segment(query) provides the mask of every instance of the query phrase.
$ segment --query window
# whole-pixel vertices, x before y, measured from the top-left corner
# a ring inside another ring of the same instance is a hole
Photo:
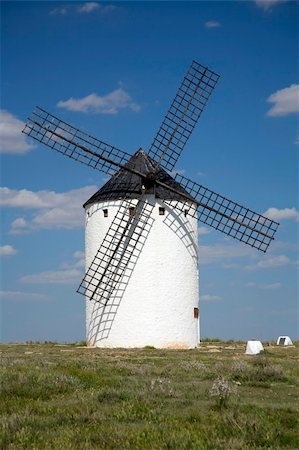
[[[189,211],[188,210],[184,210],[184,216],[186,217],[187,216]]]
[[[198,319],[199,315],[199,310],[196,306],[194,309],[194,318]]]
[[[130,217],[134,216],[135,212],[135,208],[133,207],[129,207],[128,211],[129,215],[129,217]]]
[[[159,215],[165,215],[165,208],[163,207],[159,207]]]
[[[104,217],[108,217],[108,209],[103,209],[103,211]]]

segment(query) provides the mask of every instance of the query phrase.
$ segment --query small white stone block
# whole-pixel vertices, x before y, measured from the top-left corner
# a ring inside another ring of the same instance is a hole
[[[252,340],[251,341],[247,341],[247,344],[245,354],[254,355],[258,354],[262,351],[264,350],[262,343],[260,341]]]
[[[293,344],[289,336],[279,336],[277,340],[277,345],[284,346],[292,346]]]

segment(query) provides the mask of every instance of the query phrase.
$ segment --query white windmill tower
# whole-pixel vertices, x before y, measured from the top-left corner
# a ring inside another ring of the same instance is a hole
[[[278,224],[178,174],[173,177],[169,174],[173,169],[199,118],[220,76],[193,60],[148,152],[139,150],[133,156],[94,138],[84,133],[38,107],[34,110],[23,131],[38,141],[67,156],[112,176],[110,180],[85,203],[86,217],[86,274],[77,290],[86,297],[87,340],[89,345],[108,347],[141,347],[145,346],[190,348],[197,345],[199,338],[198,311],[197,219],[206,224],[230,236],[265,252],[274,237]]]
[[[86,317],[88,342],[101,346],[124,347],[142,347],[148,345],[159,347],[196,347],[199,338],[198,327],[198,268],[197,245],[197,219],[165,204],[165,200],[180,201],[180,196],[169,192],[165,188],[146,183],[142,187],[140,177],[121,169],[90,199],[85,203],[86,217],[86,263],[87,273],[81,286],[83,293],[88,294]],[[155,171],[155,162],[144,152],[140,150],[130,159],[130,164],[145,174]],[[105,294],[95,291],[111,255],[116,263],[111,275],[112,289]],[[167,172],[160,168],[157,175],[181,193],[189,195]],[[124,244],[117,248],[120,238]],[[98,251],[98,242],[103,243]],[[118,239],[113,243],[116,233]],[[125,268],[120,267],[124,261]]]

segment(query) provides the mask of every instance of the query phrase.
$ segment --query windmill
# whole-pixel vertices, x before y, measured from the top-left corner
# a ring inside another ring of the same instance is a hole
[[[141,347],[149,344],[158,347],[195,347],[199,339],[197,222],[199,221],[265,253],[278,227],[277,223],[240,205],[178,173],[172,176],[175,166],[219,79],[219,75],[193,60],[148,151],[138,150],[133,156],[85,133],[49,113],[40,107],[36,107],[22,132],[56,151],[111,176],[108,182],[83,205],[86,213],[86,273],[77,291],[86,297],[86,323],[88,344],[105,347]]]

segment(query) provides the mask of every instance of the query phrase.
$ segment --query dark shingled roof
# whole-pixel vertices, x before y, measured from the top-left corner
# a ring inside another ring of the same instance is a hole
[[[83,207],[91,204],[108,200],[127,199],[137,198],[141,193],[141,178],[138,176],[122,168],[112,176],[107,183],[102,186],[90,199],[86,201]],[[140,149],[134,154],[125,166],[134,168],[139,171],[145,174],[152,172],[155,168],[156,162]],[[172,187],[186,195],[190,198],[190,194],[185,191],[180,184],[173,179],[161,166],[157,173],[157,179],[162,182]],[[156,198],[177,200],[181,200],[180,196],[160,186],[156,186],[155,191]]]

